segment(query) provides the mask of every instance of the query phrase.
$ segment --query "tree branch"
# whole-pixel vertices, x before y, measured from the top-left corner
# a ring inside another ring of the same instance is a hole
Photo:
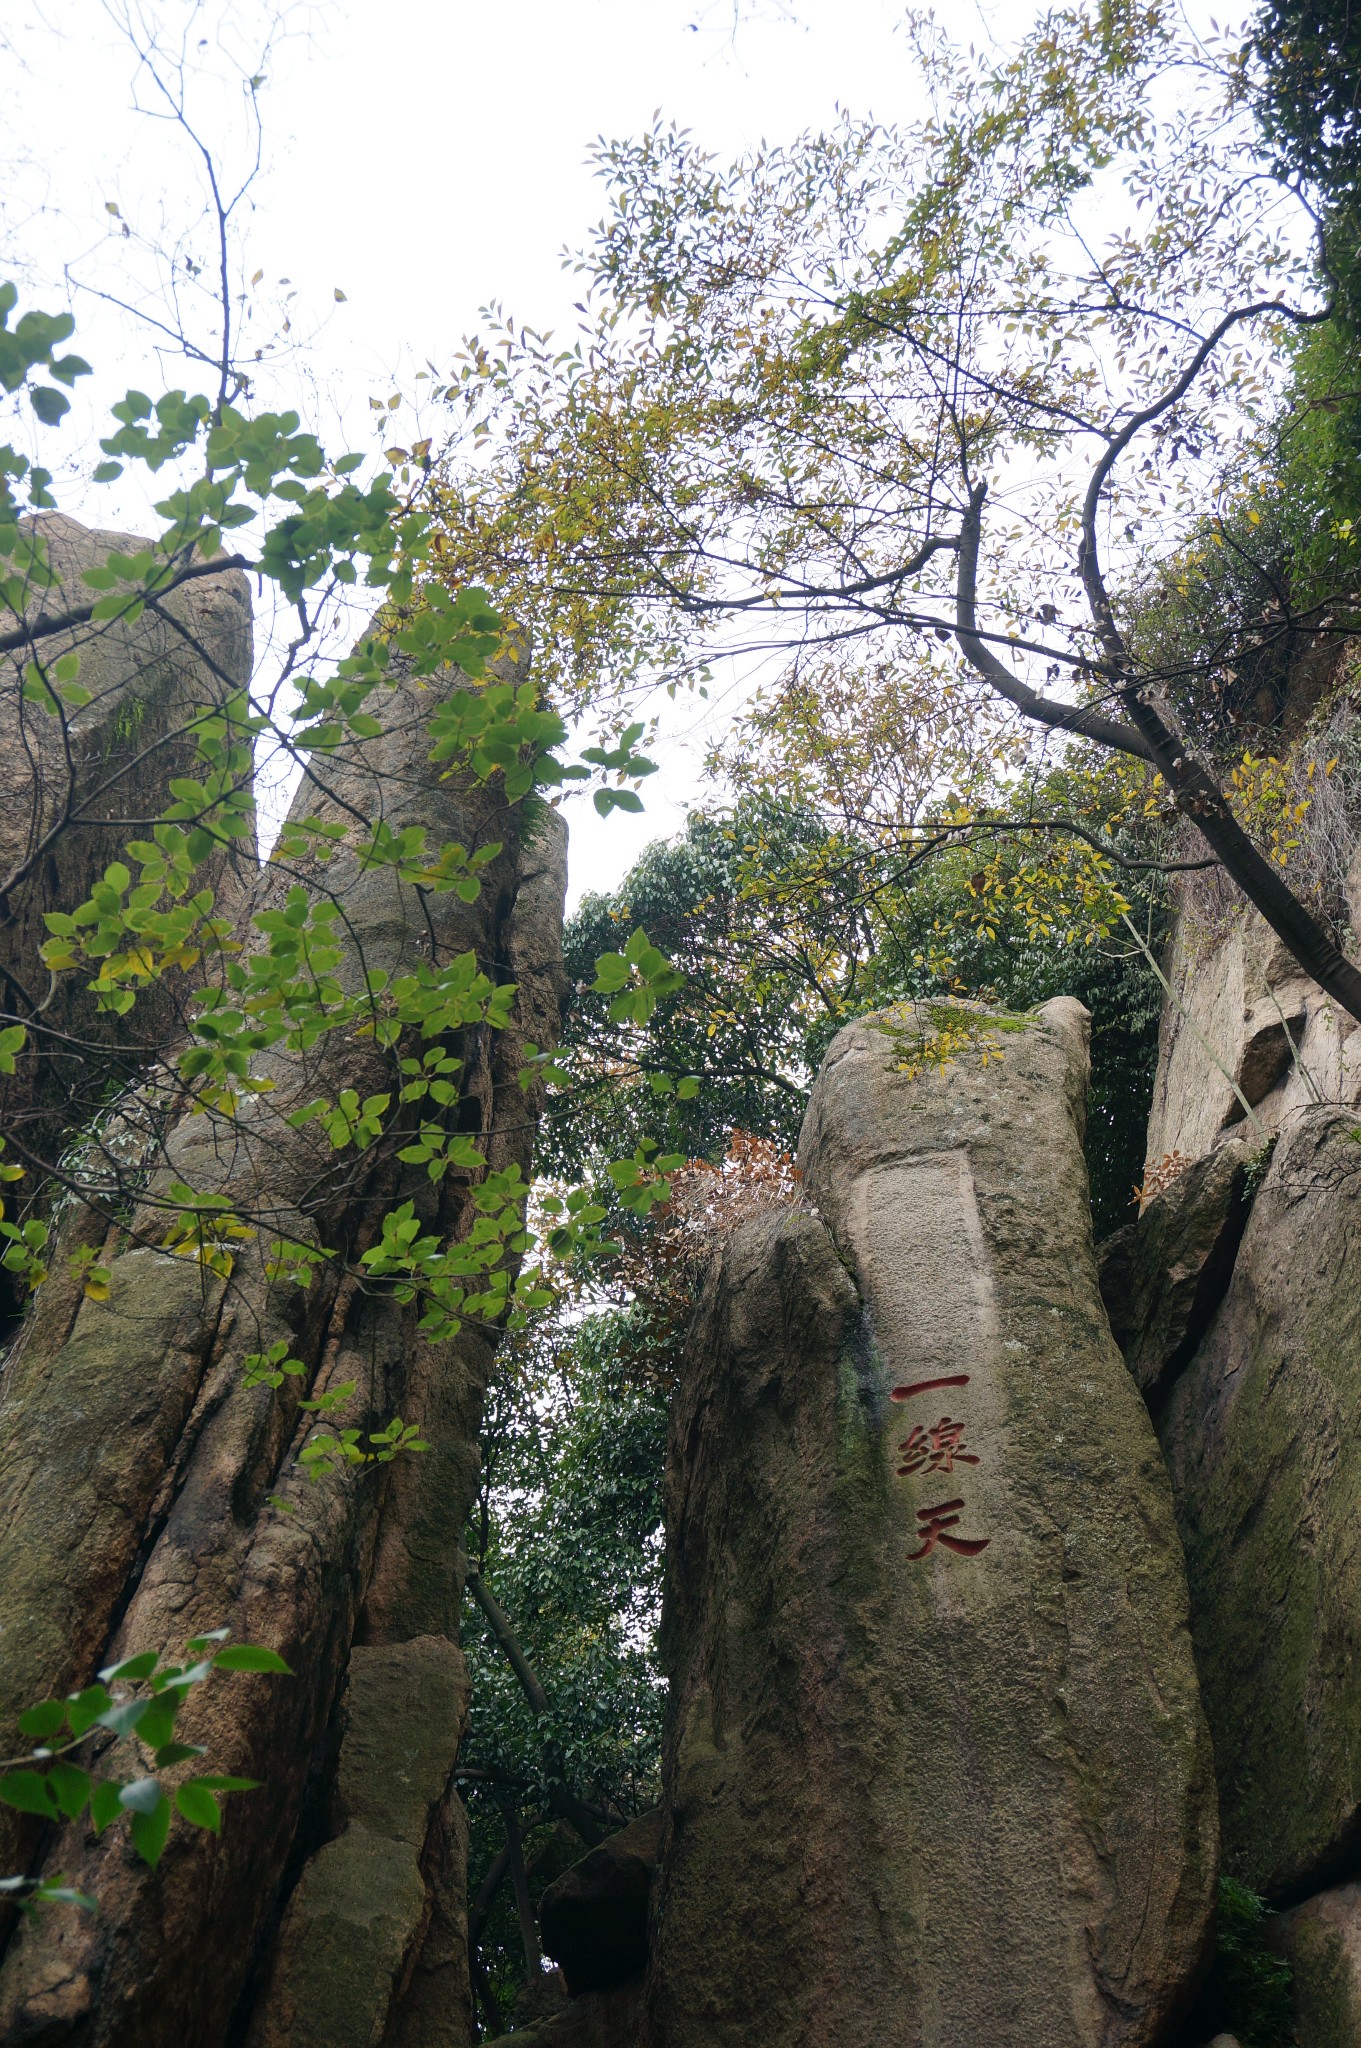
[[[485,1584],[476,1568],[469,1566],[466,1573],[466,1585],[487,1621],[495,1639],[507,1658],[535,1715],[541,1718],[551,1712],[548,1697],[524,1654],[504,1612]]]
[[[1194,353],[1189,364],[1158,401],[1133,416],[1094,469],[1084,503],[1078,567],[1094,623],[1128,715],[1181,812],[1197,827],[1232,879],[1301,966],[1350,1015],[1361,1021],[1361,971],[1346,958],[1333,936],[1286,884],[1279,869],[1266,859],[1237,820],[1221,788],[1154,703],[1137,674],[1116,620],[1102,573],[1096,539],[1096,519],[1104,488],[1116,460],[1140,429],[1164,413],[1187,390],[1220,339],[1238,321],[1272,310],[1306,323],[1323,316],[1300,315],[1281,302],[1263,302],[1225,316]]]
[[[506,1797],[503,1806],[507,1835],[507,1850],[528,1977],[532,1980],[541,1967],[541,1953],[535,1915],[530,1895],[523,1851],[523,1840],[513,1798]]]
[[[475,1567],[469,1566],[465,1578],[466,1586],[487,1621],[495,1639],[507,1658],[536,1717],[543,1720],[550,1712],[550,1703],[542,1685],[525,1655],[505,1614]],[[555,1746],[550,1740],[544,1744],[544,1765],[554,1805],[590,1846],[601,1840],[601,1832],[590,1810],[565,1782]]]
[[[976,587],[982,513],[987,486],[981,482],[973,488],[961,530],[957,592],[957,639],[967,659],[995,690],[1031,720],[1093,740],[1109,748],[1143,759],[1150,758],[1147,746],[1139,732],[1091,708],[1067,706],[1041,696],[1012,673],[990,649],[978,631],[976,613]]]
[[[18,651],[33,646],[36,641],[90,623],[96,598],[87,605],[73,608],[60,614],[39,613],[34,620],[0,635],[0,654]],[[189,564],[177,571],[173,580],[151,593],[130,591],[127,600],[129,605],[135,602],[159,602],[190,581],[236,569],[249,573],[257,566],[247,558],[239,555],[223,555]],[[117,624],[119,620],[115,618],[103,623]]]

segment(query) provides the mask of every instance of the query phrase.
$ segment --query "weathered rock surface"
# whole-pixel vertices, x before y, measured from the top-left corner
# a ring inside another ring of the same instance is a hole
[[[1361,1154],[1352,1113],[1324,1108],[1304,1111],[1283,1130],[1249,1218],[1226,1299],[1197,1356],[1177,1381],[1160,1421],[1187,1561],[1197,1662],[1216,1753],[1225,1863],[1229,1873],[1279,1901],[1329,1882],[1361,1847],[1361,1324]]]
[[[1228,1287],[1250,1204],[1248,1171],[1264,1154],[1260,1141],[1250,1138],[1230,1139],[1199,1159],[1145,1206],[1141,1214],[1097,1248],[1099,1281],[1112,1332],[1141,1391],[1150,1399],[1188,1362]]]
[[[799,1156],[818,1215],[796,1211],[747,1223],[728,1241],[695,1331],[671,1436],[664,1652],[673,1687],[663,1773],[667,1811],[648,2009],[655,2048],[1079,2048],[1158,2042],[1201,1964],[1217,1862],[1211,1765],[1187,1633],[1185,1584],[1166,1477],[1143,1404],[1111,1340],[1098,1294],[1080,1136],[1086,1078],[1085,1011],[1059,1000],[1030,1020],[997,1023],[1000,1062],[965,1048],[945,1073],[900,1071],[932,1020],[909,1013],[861,1021],[834,1040],[813,1094]]]
[[[606,1839],[546,1888],[540,1904],[540,1929],[545,1952],[561,1966],[570,1994],[607,1990],[640,1974],[647,1960],[650,1894],[659,1854],[663,1815],[657,1808]]]
[[[1322,1893],[1269,1922],[1270,1940],[1292,1967],[1294,2007],[1300,2048],[1354,2048],[1361,2039],[1361,1884],[1350,1883]]]
[[[1290,1113],[1318,1102],[1361,1103],[1361,1040],[1355,1023],[1316,987],[1256,913],[1243,907],[1220,932],[1210,933],[1188,913],[1179,918],[1165,969],[1174,995],[1164,1003],[1158,1064],[1146,1155],[1150,1170],[1175,1152],[1195,1160],[1244,1119],[1244,1110],[1221,1067],[1234,1077],[1266,1131],[1275,1131]]]
[[[351,1652],[335,1796],[342,1829],[310,1860],[291,1896],[250,2040],[260,2048],[365,2048],[384,2039],[407,1964],[422,1951],[420,1938],[432,1906],[422,1865],[441,1850],[447,1807],[456,1803],[452,1777],[467,1714],[468,1686],[461,1652],[445,1636],[423,1636],[385,1647],[356,1645]],[[423,1985],[424,2025],[410,2039],[421,2048],[458,2048],[472,2039],[472,2016],[464,1975],[445,1962],[438,1988]],[[465,1846],[460,1829],[457,1861],[461,1877]]]
[[[49,936],[43,916],[84,901],[92,884],[170,805],[169,779],[194,774],[193,717],[248,686],[252,663],[252,617],[248,582],[238,571],[196,576],[136,621],[77,626],[41,641],[41,659],[49,665],[70,652],[80,656],[78,682],[92,700],[61,719],[21,694],[33,647],[0,656],[0,962],[5,1007],[21,1018],[44,1002],[16,1074],[0,1081],[0,1129],[42,1157],[108,1101],[112,1086],[155,1057],[174,1028],[183,986],[173,977],[144,994],[130,1020],[100,1012],[79,975],[61,977],[51,995],[38,949]],[[35,595],[25,614],[30,626],[40,612],[55,616],[92,601],[81,574],[118,550],[132,555],[148,544],[123,534],[90,530],[61,514],[37,518],[58,584]],[[256,880],[254,836],[207,864],[203,881],[216,892],[220,915],[235,916]],[[0,606],[0,626],[13,627],[15,617]]]
[[[306,1294],[269,1283],[264,1260],[273,1232],[358,1253],[391,1205],[410,1197],[426,1230],[450,1238],[469,1227],[472,1190],[466,1175],[440,1182],[335,1154],[313,1124],[293,1130],[286,1113],[313,1098],[392,1085],[375,1040],[335,1032],[305,1055],[278,1049],[257,1062],[275,1092],[251,1098],[234,1124],[169,1113],[164,1173],[223,1196],[267,1227],[242,1249],[229,1286],[158,1249],[156,1210],[139,1207],[128,1239],[110,1246],[111,1297],[31,1325],[0,1383],[0,1721],[7,1731],[30,1702],[86,1682],[95,1666],[137,1648],[180,1649],[186,1636],[220,1625],[280,1650],[297,1676],[213,1681],[181,1717],[185,1739],[206,1744],[214,1769],[266,1779],[269,1790],[235,1799],[219,1840],[176,1823],[155,1875],[128,1856],[115,1829],[95,1843],[71,1829],[51,1843],[51,1864],[100,1898],[99,1916],[51,1915],[20,1928],[0,1966],[0,2038],[104,2048],[213,2048],[248,2031],[252,1982],[301,2013],[313,1960],[290,1938],[270,1964],[271,1940],[296,1883],[295,1921],[324,1931],[335,1969],[334,2007],[377,2014],[369,2042],[399,2048],[459,2041],[468,2001],[461,1808],[447,1781],[462,1713],[457,1641],[464,1525],[477,1471],[476,1432],[492,1343],[480,1330],[434,1344],[417,1334],[414,1310],[325,1266]],[[341,982],[471,952],[494,981],[519,987],[511,1028],[461,1033],[458,1118],[495,1167],[528,1163],[538,1101],[517,1084],[525,1040],[556,1042],[565,844],[554,814],[524,843],[494,788],[469,789],[428,763],[424,719],[439,689],[400,680],[373,703],[385,732],[313,765],[299,813],[425,825],[435,842],[503,843],[475,904],[416,892],[344,847],[325,869],[325,882],[346,907]],[[342,1420],[369,1429],[397,1415],[419,1425],[431,1448],[421,1456],[309,1483],[295,1455],[313,1426],[296,1401],[352,1380],[356,1388]],[[366,1810],[342,1761],[341,1834],[326,1841],[344,1685],[353,1661],[351,1737],[389,1788],[411,1777],[386,1820]],[[378,1685],[442,1698],[433,1751],[416,1754],[404,1720],[364,1714],[364,1700]],[[308,1370],[279,1389],[244,1387],[241,1359],[282,1337]],[[256,906],[274,903],[293,877],[263,877]]]

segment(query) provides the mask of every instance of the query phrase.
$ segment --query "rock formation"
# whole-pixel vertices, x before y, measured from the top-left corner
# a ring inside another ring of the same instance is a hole
[[[1274,1921],[1272,1941],[1291,1966],[1294,1982],[1296,2015],[1302,2048],[1353,2048],[1361,2038],[1361,1883],[1351,1882],[1319,1894]]]
[[[1103,1291],[1130,1369],[1153,1402],[1186,1558],[1197,1669],[1216,1759],[1224,1872],[1285,1909],[1269,1926],[1271,1939],[1292,1965],[1299,2048],[1341,2048],[1361,2040],[1361,1691],[1358,1679],[1358,1491],[1361,1487],[1361,1163],[1356,1106],[1361,1097],[1361,1034],[1305,981],[1251,912],[1240,907],[1212,937],[1183,915],[1172,948],[1148,1156],[1154,1169],[1175,1151],[1170,1182],[1102,1252]],[[1233,1075],[1274,1142],[1251,1130],[1216,1060]],[[1355,934],[1359,904],[1354,879],[1347,895]]]
[[[167,808],[169,781],[195,773],[194,718],[248,687],[252,662],[252,619],[247,579],[237,571],[189,581],[132,623],[116,620],[74,627],[41,641],[42,660],[49,670],[71,653],[80,658],[76,683],[89,700],[58,715],[23,690],[35,649],[25,645],[0,656],[0,965],[6,1010],[30,1022],[30,1041],[14,1075],[0,1079],[0,1121],[13,1157],[51,1158],[65,1133],[81,1128],[137,1070],[158,1056],[174,1029],[185,983],[174,975],[144,993],[131,1019],[101,1012],[78,974],[50,980],[39,956],[47,911],[69,910],[87,898],[92,884]],[[116,550],[132,555],[148,544],[120,533],[90,531],[61,514],[37,519],[57,584],[34,594],[26,622],[89,604],[96,594],[80,578]],[[206,862],[202,882],[214,890],[220,915],[238,915],[256,878],[253,832]],[[0,625],[15,623],[0,606]]]
[[[1066,998],[1017,1018],[966,1005],[908,1006],[852,1023],[834,1040],[812,1094],[801,1145],[804,1199],[748,1218],[723,1239],[690,1335],[668,1450],[664,1655],[671,1681],[661,1809],[589,1851],[544,1893],[539,1932],[559,1971],[529,1985],[515,2048],[1192,2048],[1227,2021],[1205,1979],[1220,1869],[1270,1900],[1269,1938],[1293,1968],[1299,2048],[1357,2048],[1361,2026],[1361,1042],[1246,910],[1200,924],[1185,908],[1173,939],[1142,1214],[1094,1254],[1082,1147],[1087,1016]],[[0,2042],[127,2048],[472,2048],[464,1816],[455,1781],[469,1692],[457,1632],[479,1413],[495,1332],[427,1342],[410,1307],[352,1277],[381,1215],[406,1198],[441,1241],[469,1229],[475,1176],[432,1182],[379,1154],[338,1156],[299,1107],[389,1079],[380,1045],[349,1032],[255,1059],[270,1087],[231,1119],[190,1113],[169,1064],[183,993],[170,983],[139,1000],[132,1044],[71,977],[59,981],[0,1105],[0,1130],[49,1149],[89,1112],[65,1084],[61,1047],[77,1042],[105,1116],[86,1143],[119,1158],[124,1206],[64,1206],[56,1260],[0,1378],[0,1730],[107,1661],[221,1626],[281,1651],[297,1674],[205,1686],[181,1722],[218,1770],[264,1778],[217,1839],[176,1823],[155,1874],[106,1835],[0,1817],[7,1858],[98,1893],[101,1914],[50,1913],[12,1928],[0,1964]],[[298,879],[344,905],[341,984],[466,953],[519,994],[508,1030],[464,1029],[454,1116],[495,1168],[528,1164],[539,1100],[519,1087],[524,1042],[553,1045],[561,993],[562,832],[430,767],[422,729],[433,691],[396,671],[378,737],[314,760],[294,815],[423,824],[435,841],[502,842],[475,903],[415,892],[353,851],[259,876],[248,843],[217,860],[213,885],[243,939]],[[34,1007],[44,912],[81,896],[193,757],[185,725],[249,675],[249,600],[239,578],[205,576],[133,625],[70,634],[91,699],[62,727],[23,696],[21,665],[0,669],[0,854],[10,875],[0,956],[16,1015]],[[313,1424],[297,1403],[354,1382],[346,1423],[417,1422],[428,1451],[310,1482],[296,1460]],[[228,1277],[168,1252],[157,1198],[178,1179],[260,1220]],[[44,521],[64,593],[119,538]],[[270,1238],[340,1249],[305,1292],[269,1278]],[[279,1388],[244,1385],[242,1358],[281,1340],[306,1370]],[[111,1271],[107,1301],[84,1297],[65,1255],[87,1245]]]
[[[104,1247],[112,1277],[107,1302],[67,1297],[29,1324],[0,1384],[0,1706],[7,1740],[22,1707],[86,1682],[96,1666],[137,1649],[178,1650],[188,1636],[219,1626],[279,1650],[297,1676],[213,1681],[181,1716],[184,1739],[206,1744],[216,1770],[265,1778],[269,1790],[235,1799],[220,1840],[176,1823],[156,1873],[129,1858],[115,1829],[97,1841],[69,1827],[45,1848],[45,1865],[99,1896],[99,1915],[51,1914],[19,1928],[0,1967],[0,2038],[111,2048],[211,2048],[228,2040],[460,2048],[469,2040],[463,1817],[451,1777],[467,1693],[457,1641],[463,1528],[476,1474],[475,1430],[493,1339],[472,1327],[441,1343],[418,1335],[414,1310],[323,1267],[306,1293],[270,1283],[266,1234],[242,1246],[229,1282],[158,1247],[155,1193],[171,1177],[267,1219],[275,1232],[359,1255],[386,1209],[410,1197],[425,1229],[451,1239],[470,1227],[473,1189],[466,1173],[439,1182],[338,1160],[314,1123],[293,1129],[287,1112],[351,1086],[363,1097],[387,1078],[373,1037],[326,1036],[308,1053],[261,1053],[255,1071],[274,1091],[248,1099],[234,1124],[170,1110],[139,1206]],[[423,730],[433,688],[400,680],[373,703],[384,733],[314,762],[297,813],[425,825],[434,844],[503,842],[476,903],[416,891],[342,847],[325,869],[262,876],[252,908],[277,904],[293,880],[316,881],[344,905],[341,983],[472,952],[492,980],[519,988],[511,1028],[463,1032],[457,1116],[495,1168],[528,1163],[537,1103],[518,1086],[524,1040],[554,1044],[560,995],[564,834],[550,813],[526,837],[490,788],[466,788],[429,764]],[[342,1419],[371,1429],[395,1415],[420,1425],[428,1452],[310,1483],[295,1458],[311,1424],[296,1402],[352,1380],[358,1388]],[[282,1338],[307,1376],[247,1389],[241,1359]]]
[[[1226,1292],[1250,1206],[1252,1181],[1266,1154],[1266,1144],[1252,1136],[1225,1141],[1199,1159],[1148,1201],[1138,1217],[1105,1241],[1099,1249],[1099,1282],[1113,1332],[1135,1381],[1148,1400],[1156,1401],[1172,1378],[1189,1361]]]
[[[663,1816],[659,1809],[645,1814],[594,1848],[547,1888],[541,1901],[540,1924],[545,1952],[560,1966],[570,1995],[610,1990],[640,1975],[647,1961],[650,1900],[660,1846]]]
[[[1350,1110],[1304,1109],[1284,1128],[1252,1210],[1224,1303],[1196,1356],[1173,1386],[1161,1424],[1186,1552],[1201,1688],[1215,1738],[1226,1870],[1269,1897],[1289,1899],[1330,1880],[1361,1850],[1361,1563],[1357,1543],[1361,1473],[1361,1152]]]
[[[1150,1170],[1166,1159],[1196,1160],[1247,1119],[1236,1086],[1267,1133],[1296,1111],[1319,1100],[1361,1103],[1361,1040],[1355,1022],[1319,991],[1253,910],[1236,907],[1220,928],[1208,927],[1187,910],[1178,918],[1166,967],[1171,993],[1163,1009],[1159,1062],[1148,1134],[1147,1159]]]
[[[1145,1410],[1110,1338],[1097,1291],[1081,1136],[1086,1073],[1085,1012],[1059,1000],[1030,1020],[998,1020],[939,1074],[928,1041],[962,1014],[894,1013],[847,1027],[830,1048],[805,1123],[800,1157],[816,1209],[748,1223],[729,1240],[699,1319],[673,1425],[664,1651],[673,1686],[664,1770],[667,1813],[649,1994],[655,2048],[804,2048],[834,2040],[840,2048],[1092,2048],[1162,2041],[1206,1949],[1217,1856],[1210,1760],[1186,1628],[1186,1590],[1166,1479]]]

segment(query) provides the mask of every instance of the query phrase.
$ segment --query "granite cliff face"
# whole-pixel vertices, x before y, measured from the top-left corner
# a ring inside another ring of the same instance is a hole
[[[1186,1552],[1203,1699],[1216,1736],[1225,1866],[1273,1900],[1294,1899],[1345,1870],[1361,1847],[1361,1430],[1361,1152],[1351,1111],[1309,1107],[1290,1120],[1280,1135],[1256,1198],[1224,1301],[1194,1358],[1176,1380],[1159,1422]]]
[[[427,1231],[453,1239],[472,1223],[471,1180],[342,1170],[314,1124],[289,1125],[288,1111],[352,1087],[362,1098],[386,1078],[375,1040],[346,1032],[324,1037],[308,1052],[261,1053],[256,1075],[274,1084],[229,1125],[169,1103],[140,1209],[102,1241],[111,1276],[107,1302],[59,1292],[28,1325],[0,1380],[0,1717],[11,1743],[17,1714],[34,1700],[85,1684],[97,1665],[219,1626],[281,1651],[297,1677],[212,1684],[185,1714],[184,1739],[206,1743],[218,1770],[269,1779],[269,1794],[238,1801],[220,1839],[176,1827],[154,1875],[115,1840],[68,1828],[8,1848],[99,1895],[99,1915],[49,1914],[17,1928],[0,1964],[0,2039],[150,2047],[228,2042],[463,2048],[472,2031],[466,1939],[465,1819],[452,1779],[468,1694],[457,1638],[464,1525],[477,1473],[476,1433],[492,1341],[478,1330],[430,1343],[392,1295],[321,1274],[306,1294],[269,1282],[266,1231],[242,1247],[230,1282],[159,1249],[152,1201],[163,1182],[177,1178],[269,1220],[280,1235],[360,1252],[382,1213],[408,1195]],[[436,842],[503,843],[475,904],[417,891],[343,847],[326,867],[325,886],[344,906],[341,984],[472,951],[492,980],[518,988],[511,1028],[463,1032],[457,1116],[494,1168],[528,1164],[538,1101],[518,1083],[524,1041],[556,1042],[565,838],[554,813],[524,837],[492,789],[465,786],[429,763],[424,727],[434,688],[398,678],[374,703],[384,731],[315,763],[297,813],[424,824]],[[419,1425],[429,1451],[331,1484],[309,1484],[295,1457],[312,1424],[297,1398],[355,1381],[345,1420],[372,1427],[396,1414]],[[241,1359],[279,1338],[306,1366],[306,1379],[245,1387]],[[267,872],[255,882],[248,913],[278,905],[294,877]],[[78,1213],[63,1224],[62,1250],[85,1225]]]
[[[1242,904],[1215,928],[1186,912],[1177,919],[1165,970],[1171,991],[1163,1010],[1159,1061],[1148,1134],[1147,1160],[1150,1170],[1174,1155],[1192,1162],[1229,1137],[1254,1133],[1244,1102],[1266,1134],[1281,1128],[1296,1112],[1319,1101],[1361,1104],[1361,1027],[1309,981],[1257,914]],[[1361,907],[1361,871],[1357,869],[1347,890],[1349,904]]]

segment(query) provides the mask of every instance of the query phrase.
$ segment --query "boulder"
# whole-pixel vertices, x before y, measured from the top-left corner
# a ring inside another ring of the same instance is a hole
[[[1361,2039],[1361,1883],[1352,1882],[1322,1893],[1269,1923],[1272,1943],[1291,1965],[1295,2016],[1301,2048],[1354,2048]]]
[[[560,1965],[572,1995],[609,1989],[639,1974],[647,1961],[649,1901],[661,1836],[662,1812],[658,1809],[644,1815],[597,1846],[545,1889],[540,1908],[540,1927],[544,1950]]]
[[[1186,1555],[1197,1663],[1215,1747],[1226,1871],[1266,1897],[1287,1902],[1340,1877],[1361,1835],[1361,1546],[1361,1152],[1353,1114],[1332,1107],[1305,1110],[1282,1133],[1249,1217],[1226,1298],[1195,1358],[1174,1385],[1159,1422]]]
[[[1140,1390],[1152,1401],[1192,1355],[1227,1289],[1250,1205],[1250,1170],[1262,1160],[1262,1143],[1250,1137],[1231,1139],[1200,1158],[1146,1204],[1140,1215],[1097,1248],[1100,1288],[1113,1333]]]
[[[727,1242],[697,1318],[676,1402],[670,1448],[663,1656],[673,1680],[662,1775],[667,1815],[648,1996],[656,2048],[1111,2048],[1163,2041],[1199,1970],[1210,1930],[1217,1842],[1210,1757],[1187,1631],[1186,1588],[1167,1481],[1147,1413],[1111,1339],[1097,1288],[1081,1135],[1087,1071],[1086,1012],[1064,999],[1020,1019],[954,1006],[893,1012],[849,1026],[832,1044],[812,1095],[799,1156],[815,1204],[745,1223]]]

